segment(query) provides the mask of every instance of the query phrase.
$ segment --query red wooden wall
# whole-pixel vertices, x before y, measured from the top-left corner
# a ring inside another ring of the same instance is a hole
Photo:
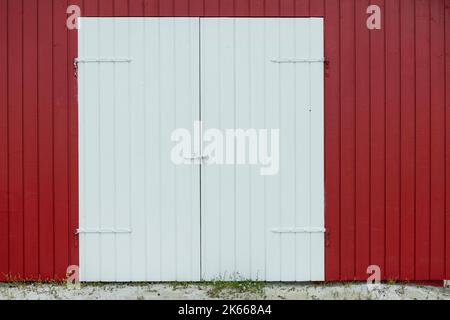
[[[73,64],[77,49],[76,31],[66,30],[66,7],[78,3],[84,16],[323,16],[325,20],[325,49],[328,62],[325,77],[325,120],[326,226],[327,230],[326,265],[326,280],[365,280],[367,265],[379,264],[384,279],[431,280],[450,278],[450,201],[450,124],[450,0],[370,0],[382,8],[382,29],[369,31],[366,26],[368,0],[0,0],[0,280],[23,278],[28,279],[63,278],[68,264],[78,264],[77,240],[74,234],[78,221],[77,92]]]

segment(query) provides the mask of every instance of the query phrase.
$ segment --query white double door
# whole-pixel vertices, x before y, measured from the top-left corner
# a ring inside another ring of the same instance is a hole
[[[81,18],[79,33],[78,83],[79,97],[79,218],[80,272],[82,281],[190,281],[220,279],[234,280],[247,279],[274,281],[324,281],[323,77],[323,19],[201,18]],[[268,142],[274,129],[279,131],[279,146],[269,143],[269,154],[278,153],[278,167],[273,158],[271,175],[261,175],[261,168],[268,165],[255,161],[217,163],[208,159],[214,158],[206,140],[193,133],[194,123],[200,119],[203,125],[203,132],[224,132],[235,129],[269,130]],[[176,144],[172,139],[173,133],[180,128],[186,128],[203,148],[203,154],[191,154],[206,157],[201,163],[195,160],[179,165],[172,160],[172,151]]]

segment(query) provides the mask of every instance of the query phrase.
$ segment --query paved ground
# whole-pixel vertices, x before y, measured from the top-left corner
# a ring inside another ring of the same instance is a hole
[[[195,300],[208,299],[293,299],[297,300],[314,299],[418,299],[440,299],[450,300],[450,288],[443,288],[402,284],[382,285],[378,288],[369,291],[365,284],[336,284],[320,285],[286,284],[236,283],[218,283],[182,284],[98,284],[82,285],[80,289],[67,289],[66,285],[56,284],[23,284],[19,283],[9,284],[0,284],[0,300],[22,300],[26,299],[43,300],[67,299],[72,300],[88,299],[143,300],[168,299],[176,300],[181,299]]]

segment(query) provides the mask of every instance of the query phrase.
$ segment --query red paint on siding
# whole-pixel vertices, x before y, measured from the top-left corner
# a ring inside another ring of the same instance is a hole
[[[450,214],[448,208],[450,196],[450,125],[450,68],[450,0],[375,0],[369,2],[382,7],[382,30],[367,30],[366,25],[368,0],[51,0],[0,0],[0,281],[10,278],[42,279],[63,278],[68,264],[78,264],[78,239],[74,233],[78,225],[78,156],[77,83],[74,74],[73,61],[77,54],[77,32],[65,29],[67,4],[78,4],[84,16],[190,16],[325,17],[325,126],[326,280],[365,280],[367,267],[372,264],[381,265],[383,277],[405,280],[436,280],[450,277]]]
[[[386,196],[386,202],[385,215],[386,219],[385,258],[385,276],[389,279],[398,279],[400,270],[400,227],[401,223],[400,216],[400,185],[401,133],[401,99],[400,95],[401,91],[401,67],[400,21],[398,17],[400,10],[400,0],[386,1],[385,21],[386,29],[390,31],[386,34],[386,103],[385,107],[386,113],[386,188],[385,192]]]
[[[7,277],[9,270],[9,197],[8,174],[9,170],[8,151],[8,90],[8,52],[7,48],[8,36],[8,5],[6,0],[0,0],[0,281],[4,281]]]
[[[354,223],[355,237],[355,278],[360,279],[367,277],[367,268],[370,263],[370,222],[370,171],[367,169],[370,168],[370,80],[370,32],[365,25],[367,18],[366,9],[370,1],[356,1],[355,12],[356,19],[355,26],[355,70],[356,74],[355,97],[355,189],[355,219]]]
[[[37,41],[37,16],[35,13],[37,9],[37,0],[24,0],[23,5],[24,27],[24,34],[31,35],[23,39],[24,50],[23,67],[24,72],[23,85],[23,90],[27,93],[23,95],[23,159],[24,181],[23,179],[24,206],[24,274],[33,280],[39,276],[39,214],[38,205],[39,201],[38,180],[38,103],[38,84],[37,80],[38,70]]]
[[[446,175],[445,184],[446,191],[445,196],[445,210],[446,214],[445,233],[445,278],[450,280],[450,238],[449,234],[450,230],[450,201],[447,199],[450,199],[450,125],[448,125],[450,122],[450,0],[445,0],[445,79],[445,87],[446,91],[445,100],[445,117],[446,121],[445,148],[445,155],[446,159],[445,166],[445,177]]]
[[[415,121],[416,117],[415,112],[415,57],[414,48],[415,44],[414,11],[414,0],[410,0],[401,2],[401,79],[401,161],[401,209],[400,213],[401,219],[401,228],[400,233],[401,237],[400,258],[401,269],[400,274],[400,278],[405,279],[414,279],[415,249],[415,203],[414,199],[415,195]]]

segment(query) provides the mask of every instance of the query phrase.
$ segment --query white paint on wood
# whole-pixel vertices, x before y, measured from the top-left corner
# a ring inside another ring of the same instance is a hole
[[[324,280],[324,241],[323,120],[323,63],[323,49],[323,19],[206,18],[201,20],[201,105],[204,128],[233,129],[280,129],[280,173],[274,176],[261,176],[257,166],[243,165],[204,165],[202,169],[202,276],[206,280],[239,278],[275,281],[299,281]]]
[[[131,230],[131,233],[100,232],[80,232],[80,248],[81,280],[86,281],[139,281],[200,280],[200,237],[199,166],[176,166],[170,161],[171,133],[174,129],[182,127],[190,128],[194,119],[199,119],[199,32],[199,18],[81,18],[83,26],[79,33],[79,59],[84,62],[84,57],[109,57],[112,61],[119,57],[129,57],[129,63],[79,63],[80,203],[80,230]]]
[[[323,19],[297,18],[81,18],[84,27],[79,32],[79,69],[79,122],[80,276],[83,281],[194,281],[202,279],[250,279],[274,281],[324,281],[323,67],[323,47]],[[201,167],[198,161],[192,161],[192,165],[177,166],[171,162],[171,133],[178,128],[191,128],[201,118],[204,129],[280,129],[280,172],[273,176],[262,176],[258,165],[208,165],[206,154],[196,155],[205,158]]]

